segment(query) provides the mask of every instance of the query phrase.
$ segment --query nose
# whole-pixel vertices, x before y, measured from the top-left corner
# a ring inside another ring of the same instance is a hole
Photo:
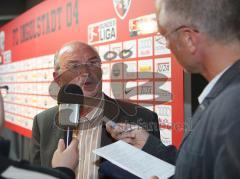
[[[76,76],[72,78],[71,82],[78,84],[81,86],[87,81],[88,78],[89,80],[89,76],[90,76],[88,72],[82,71],[80,72],[79,70],[79,73],[75,75]]]
[[[84,76],[88,76],[90,74],[90,70],[88,66],[85,64],[84,64],[79,67],[81,68],[79,68],[77,73],[79,74],[77,75]]]

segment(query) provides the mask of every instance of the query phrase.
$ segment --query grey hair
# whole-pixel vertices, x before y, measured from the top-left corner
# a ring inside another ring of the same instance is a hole
[[[217,41],[227,42],[236,41],[240,42],[240,0],[163,0],[164,4],[165,10],[169,16],[167,18],[169,24],[172,23],[189,26],[195,26],[199,30],[204,33],[209,37]]]

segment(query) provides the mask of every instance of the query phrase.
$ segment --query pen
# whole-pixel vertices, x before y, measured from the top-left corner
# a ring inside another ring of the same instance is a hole
[[[106,117],[103,117],[102,122],[103,120],[106,124],[107,122],[109,126],[110,124],[110,127],[114,128],[118,125],[113,121],[111,120]]]
[[[117,125],[118,124],[113,121],[108,119],[109,118],[104,117],[103,120],[104,121],[107,123],[109,123],[107,124],[111,126],[109,127],[115,128]],[[137,126],[131,126],[128,128],[122,131],[121,133],[128,132],[130,132],[136,129],[140,129],[142,127],[135,125]]]
[[[124,132],[130,132],[141,127],[137,126],[134,126],[129,128],[128,128],[123,131]]]
[[[117,124],[115,122],[111,121],[110,120],[110,124],[112,128],[115,128]]]
[[[122,133],[126,132],[130,132],[141,127],[137,126],[133,126],[131,127],[130,127],[122,131]],[[115,122],[111,121],[110,124],[112,128],[115,128],[117,124]]]

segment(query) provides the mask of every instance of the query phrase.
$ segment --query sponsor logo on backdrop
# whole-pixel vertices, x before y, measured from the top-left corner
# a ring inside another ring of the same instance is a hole
[[[117,77],[120,76],[120,69],[119,68],[116,68],[112,69],[112,72],[113,76]]]
[[[156,33],[158,31],[157,24],[156,15],[154,14],[148,14],[150,15],[141,16],[134,19],[130,19],[129,22],[129,28],[130,36],[132,37],[136,36],[149,34],[154,33]]]
[[[131,49],[124,49],[118,53],[114,51],[108,51],[104,54],[103,58],[104,56],[104,59],[110,61],[116,59],[119,55],[119,58],[124,59],[130,58],[132,56],[133,52],[132,53]]]
[[[131,41],[127,41],[123,42],[123,49],[125,49],[125,53],[124,50],[122,56],[126,58],[136,58],[136,47],[137,49],[136,44],[137,43],[136,40],[129,40]]]
[[[138,39],[138,57],[142,57],[151,56],[153,55],[153,50],[152,37],[148,37],[146,38]]]
[[[137,98],[137,93],[138,95],[137,89],[138,91],[137,82],[133,81],[127,81],[129,82],[125,82],[123,87],[124,97],[126,100],[136,100]]]
[[[172,106],[168,105],[157,105],[156,107],[155,105],[157,115],[158,115],[160,125],[171,125],[172,123]]]
[[[170,71],[170,64],[166,62],[162,63],[157,63],[157,72],[160,73],[164,73]]]
[[[135,89],[133,88],[125,88],[125,95],[126,95],[132,91],[133,90]]]
[[[113,76],[110,76],[114,79],[119,79],[120,76],[121,78],[122,70],[122,64],[120,63],[114,63],[116,64],[112,64],[111,75]]]
[[[164,145],[171,145],[172,143],[172,130],[161,128],[160,129],[160,135],[161,141],[162,141]]]
[[[124,79],[136,79],[137,77],[137,62],[135,61],[131,61],[129,62],[125,62],[123,65],[123,69]]]
[[[140,66],[139,69],[140,72],[151,72],[152,70],[151,66],[145,65],[144,66]]]
[[[131,0],[113,0],[113,3],[114,9],[118,17],[123,20],[126,16],[130,8],[131,2]]]
[[[171,78],[171,58],[158,58],[156,59],[155,60],[155,78]]]
[[[171,114],[171,107],[169,106],[165,106],[161,105],[163,106],[159,106],[159,110],[158,115],[160,116],[169,117]]]
[[[151,86],[140,86],[140,95],[147,94],[153,94],[153,87]]]
[[[95,44],[100,43],[107,42],[111,41],[116,40],[117,36],[117,29],[116,20],[117,19],[113,18],[111,19],[110,19],[100,22],[94,24],[90,24],[88,27],[88,43],[91,44]]]
[[[154,55],[169,54],[171,53],[169,49],[167,48],[166,39],[166,38],[161,35],[158,35],[154,36]]]

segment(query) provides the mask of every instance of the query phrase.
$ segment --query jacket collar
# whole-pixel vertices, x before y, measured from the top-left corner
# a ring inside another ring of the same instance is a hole
[[[196,125],[212,101],[213,100],[231,83],[234,78],[240,75],[240,60],[238,60],[226,71],[224,73],[217,82],[213,88],[207,96],[203,101],[202,104],[199,105],[192,118],[191,123],[191,127],[190,131],[187,131],[186,134],[185,134],[181,144],[180,147],[181,148],[193,129]]]
[[[213,88],[207,96],[206,98],[210,99],[210,100],[218,96],[225,88],[226,87],[229,85],[234,78],[235,77],[239,75],[240,75],[240,60],[237,61],[226,71],[224,73],[217,82]]]

